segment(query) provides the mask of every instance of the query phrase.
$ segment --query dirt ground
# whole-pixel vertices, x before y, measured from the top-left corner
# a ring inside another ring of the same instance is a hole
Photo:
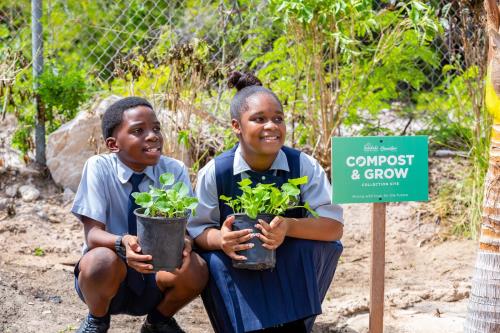
[[[48,176],[26,167],[6,155],[10,151],[4,139],[0,144],[0,201],[0,332],[70,332],[76,330],[87,309],[74,292],[72,268],[79,257],[83,238],[82,226],[70,212],[72,196],[55,185]],[[387,206],[384,333],[429,333],[438,332],[457,333],[462,331],[476,249],[476,241],[444,237],[438,220],[434,222],[421,219],[421,212],[427,208],[426,203],[396,203]],[[323,314],[317,317],[313,332],[368,333],[369,280],[371,237],[371,204],[344,205],[345,217],[344,250],[335,277],[323,305]],[[199,297],[175,316],[186,332],[213,332]],[[144,318],[117,316],[112,318],[110,332],[137,332]],[[42,193],[37,200],[30,202],[8,197],[15,188],[27,184],[33,185]],[[455,167],[453,160],[442,160],[433,161],[432,167],[446,173]]]

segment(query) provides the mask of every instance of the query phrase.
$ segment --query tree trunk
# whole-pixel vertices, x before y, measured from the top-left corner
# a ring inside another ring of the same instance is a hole
[[[464,333],[500,333],[500,124],[496,123],[493,127],[490,151],[489,166],[485,182],[485,196],[483,208],[483,221],[481,225],[481,233],[479,243],[479,249],[476,261],[466,321],[464,327]],[[500,110],[494,110],[498,113]]]

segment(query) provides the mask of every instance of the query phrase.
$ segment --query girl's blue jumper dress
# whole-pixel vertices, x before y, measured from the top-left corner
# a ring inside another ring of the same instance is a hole
[[[256,271],[233,268],[231,260],[222,250],[201,252],[209,267],[210,281],[201,295],[213,327],[217,333],[233,333],[247,332],[280,325],[302,319],[306,319],[306,327],[310,332],[316,315],[321,314],[321,304],[332,281],[338,261],[343,248],[339,241],[330,242],[309,240],[286,237],[284,242],[276,249],[276,267],[271,270]],[[222,195],[233,197],[242,194],[237,184],[241,179],[241,174],[233,175],[233,163],[236,146],[215,158],[215,166],[218,197]],[[253,183],[273,183],[279,187],[289,179],[300,177],[300,151],[286,147],[282,147],[288,161],[290,171],[279,170],[263,172],[247,172]],[[231,212],[231,208],[219,200],[220,219],[221,224]],[[294,209],[287,212],[286,217],[305,217],[305,211],[301,209]]]

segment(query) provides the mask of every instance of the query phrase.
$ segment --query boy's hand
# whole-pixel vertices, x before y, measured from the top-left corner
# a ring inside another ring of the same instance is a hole
[[[254,237],[251,229],[247,229],[236,231],[232,231],[232,227],[234,220],[234,216],[229,216],[224,222],[220,230],[221,234],[221,249],[231,258],[235,260],[244,260],[248,259],[244,256],[236,254],[236,251],[240,251],[249,249],[253,247],[253,244],[251,243],[242,244]]]
[[[192,243],[193,241],[191,237],[186,235],[184,239],[184,240],[183,259],[188,256],[189,256],[192,251]]]
[[[283,242],[288,230],[289,226],[288,220],[285,218],[280,216],[276,216],[269,224],[265,221],[259,218],[259,224],[254,225],[262,232],[258,236],[263,242],[262,246],[268,249],[273,250],[280,246]]]
[[[147,262],[152,260],[152,256],[140,254],[141,249],[137,241],[137,237],[132,235],[125,235],[122,239],[122,243],[125,247],[126,251],[126,260],[128,265],[132,268],[141,273],[153,273],[153,266]]]

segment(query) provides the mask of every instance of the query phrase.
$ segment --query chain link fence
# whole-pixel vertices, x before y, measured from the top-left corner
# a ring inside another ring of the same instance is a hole
[[[201,115],[215,123],[224,124],[222,118],[231,95],[225,88],[225,78],[232,69],[252,70],[261,73],[291,111],[292,143],[299,142],[313,153],[324,149],[319,142],[338,132],[324,133],[321,140],[309,133],[309,139],[305,139],[304,121],[317,121],[308,117],[308,104],[318,108],[325,107],[331,117],[331,128],[335,128],[353,113],[362,109],[362,103],[368,104],[373,94],[367,94],[364,102],[346,106],[345,117],[336,111],[340,106],[330,99],[316,101],[316,96],[297,97],[308,87],[293,87],[271,73],[277,64],[284,72],[291,61],[290,53],[281,58],[277,41],[294,33],[290,28],[285,32],[271,12],[268,1],[260,0],[122,1],[81,1],[51,0],[41,1],[45,68],[58,72],[75,68],[83,72],[89,84],[97,83],[98,90],[108,89],[115,93],[144,95],[159,101],[160,107],[171,110],[183,109],[184,113]],[[396,84],[397,97],[390,100],[391,109],[408,109],[433,112],[431,103],[435,96],[425,95],[474,67],[479,72],[478,79],[483,77],[486,51],[484,25],[484,12],[481,2],[436,0],[429,3],[438,16],[439,29],[428,46],[433,55],[425,55],[413,61],[419,75],[423,75],[422,82],[410,84],[412,73],[404,68],[391,67],[392,73],[408,75]],[[27,0],[20,0],[13,4],[0,4],[1,75],[0,88],[4,113],[10,107],[15,108],[32,97],[27,88],[32,86],[32,76],[26,68],[31,65],[31,3]],[[386,126],[374,117],[367,116],[361,126],[382,134],[407,134],[407,126],[404,121],[398,133],[384,133],[393,121],[389,119]],[[397,2],[373,1],[376,9],[392,10]],[[324,55],[323,69],[331,67],[332,60],[328,50],[316,49]],[[176,128],[178,133],[189,129],[190,123],[185,121]],[[480,94],[472,105],[477,108],[483,106]],[[337,91],[350,86],[348,75]],[[297,40],[285,39],[285,47],[302,38],[298,33]],[[306,51],[301,57],[313,57],[316,52]],[[322,161],[327,164],[329,154],[325,152]],[[329,90],[334,82],[324,84]],[[405,118],[411,122],[412,112]],[[275,49],[273,57],[266,54]],[[15,88],[15,79],[21,87]],[[294,108],[303,109],[302,114]],[[213,150],[218,148],[214,141]],[[443,90],[442,95],[450,92]]]

